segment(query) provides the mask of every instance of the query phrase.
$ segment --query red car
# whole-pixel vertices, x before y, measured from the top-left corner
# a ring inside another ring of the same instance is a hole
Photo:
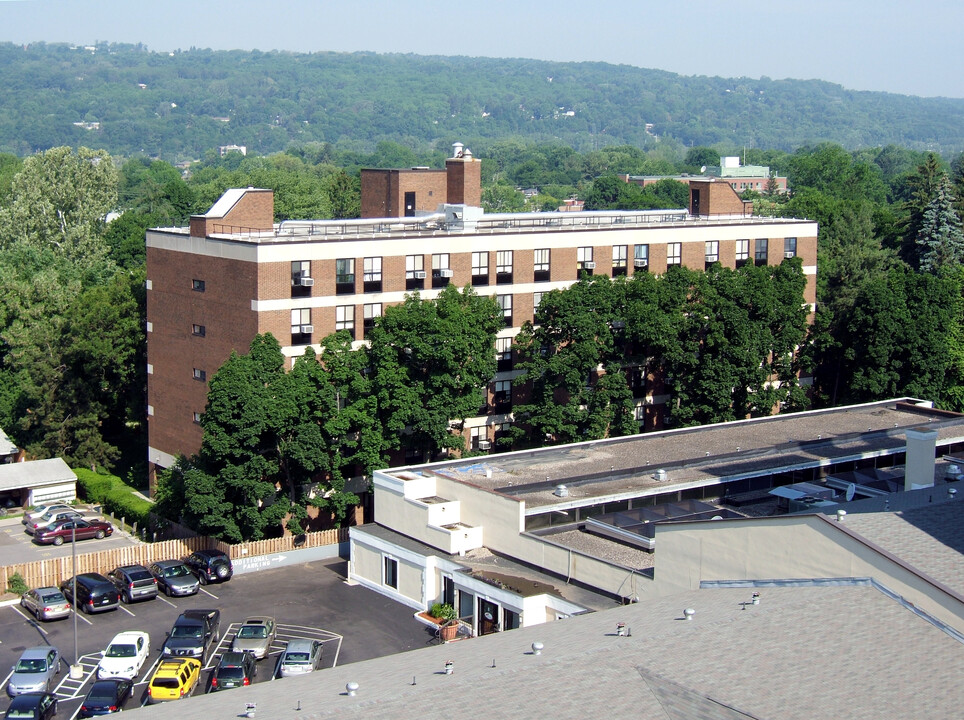
[[[34,541],[41,544],[48,544],[61,545],[66,541],[70,541],[75,534],[77,540],[92,538],[102,539],[111,535],[113,531],[112,525],[108,522],[97,520],[89,520],[81,518],[74,518],[62,521],[44,530],[38,529],[34,537]]]

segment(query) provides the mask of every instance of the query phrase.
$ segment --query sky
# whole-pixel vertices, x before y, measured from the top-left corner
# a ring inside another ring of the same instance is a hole
[[[558,61],[597,61],[664,70],[687,75],[820,79],[854,90],[872,90],[914,95],[964,98],[964,45],[959,37],[964,26],[964,3],[960,0],[718,0],[597,0],[492,0],[459,3],[446,0],[150,0],[0,0],[0,40],[21,44],[40,41],[90,45],[95,42],[141,43],[156,51],[197,48],[400,53],[528,58]]]

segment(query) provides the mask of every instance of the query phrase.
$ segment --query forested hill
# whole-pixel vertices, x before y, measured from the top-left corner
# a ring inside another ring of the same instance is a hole
[[[238,144],[262,154],[281,150],[295,143],[328,142],[345,149],[370,150],[378,140],[392,140],[419,148],[456,139],[478,145],[491,138],[517,137],[537,142],[560,141],[582,151],[617,144],[652,146],[657,140],[692,145],[721,144],[789,150],[806,143],[830,140],[851,149],[891,144],[948,153],[964,150],[964,99],[924,98],[872,92],[856,92],[822,81],[687,77],[661,71],[597,63],[557,63],[531,60],[403,55],[192,50],[174,53],[155,53],[134,45],[99,45],[96,50],[41,44],[23,46],[0,43],[0,151],[24,155],[59,145],[98,147],[117,155],[149,154],[172,162],[199,157],[220,145]]]

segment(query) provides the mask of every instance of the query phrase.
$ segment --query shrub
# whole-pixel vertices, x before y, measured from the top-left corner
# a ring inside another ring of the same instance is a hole
[[[454,608],[451,604],[445,603],[434,603],[429,610],[429,614],[434,618],[445,621],[450,621],[456,619],[456,613]]]
[[[10,576],[8,586],[5,591],[18,595],[21,595],[27,592],[29,588],[21,574],[18,572]]]
[[[139,527],[146,527],[152,507],[151,503],[133,495],[129,487],[118,477],[111,475],[102,475],[85,468],[78,468],[74,470],[78,478],[79,487],[82,495],[87,501],[101,504],[105,512],[109,512],[118,518],[125,518],[128,524],[138,523]]]

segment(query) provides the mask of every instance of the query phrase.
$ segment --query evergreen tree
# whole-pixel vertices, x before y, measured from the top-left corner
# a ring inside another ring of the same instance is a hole
[[[954,208],[955,199],[947,176],[943,175],[939,181],[936,193],[924,212],[922,225],[917,240],[920,269],[925,272],[936,274],[945,266],[960,265],[964,259],[964,235],[961,228],[961,222]]]

